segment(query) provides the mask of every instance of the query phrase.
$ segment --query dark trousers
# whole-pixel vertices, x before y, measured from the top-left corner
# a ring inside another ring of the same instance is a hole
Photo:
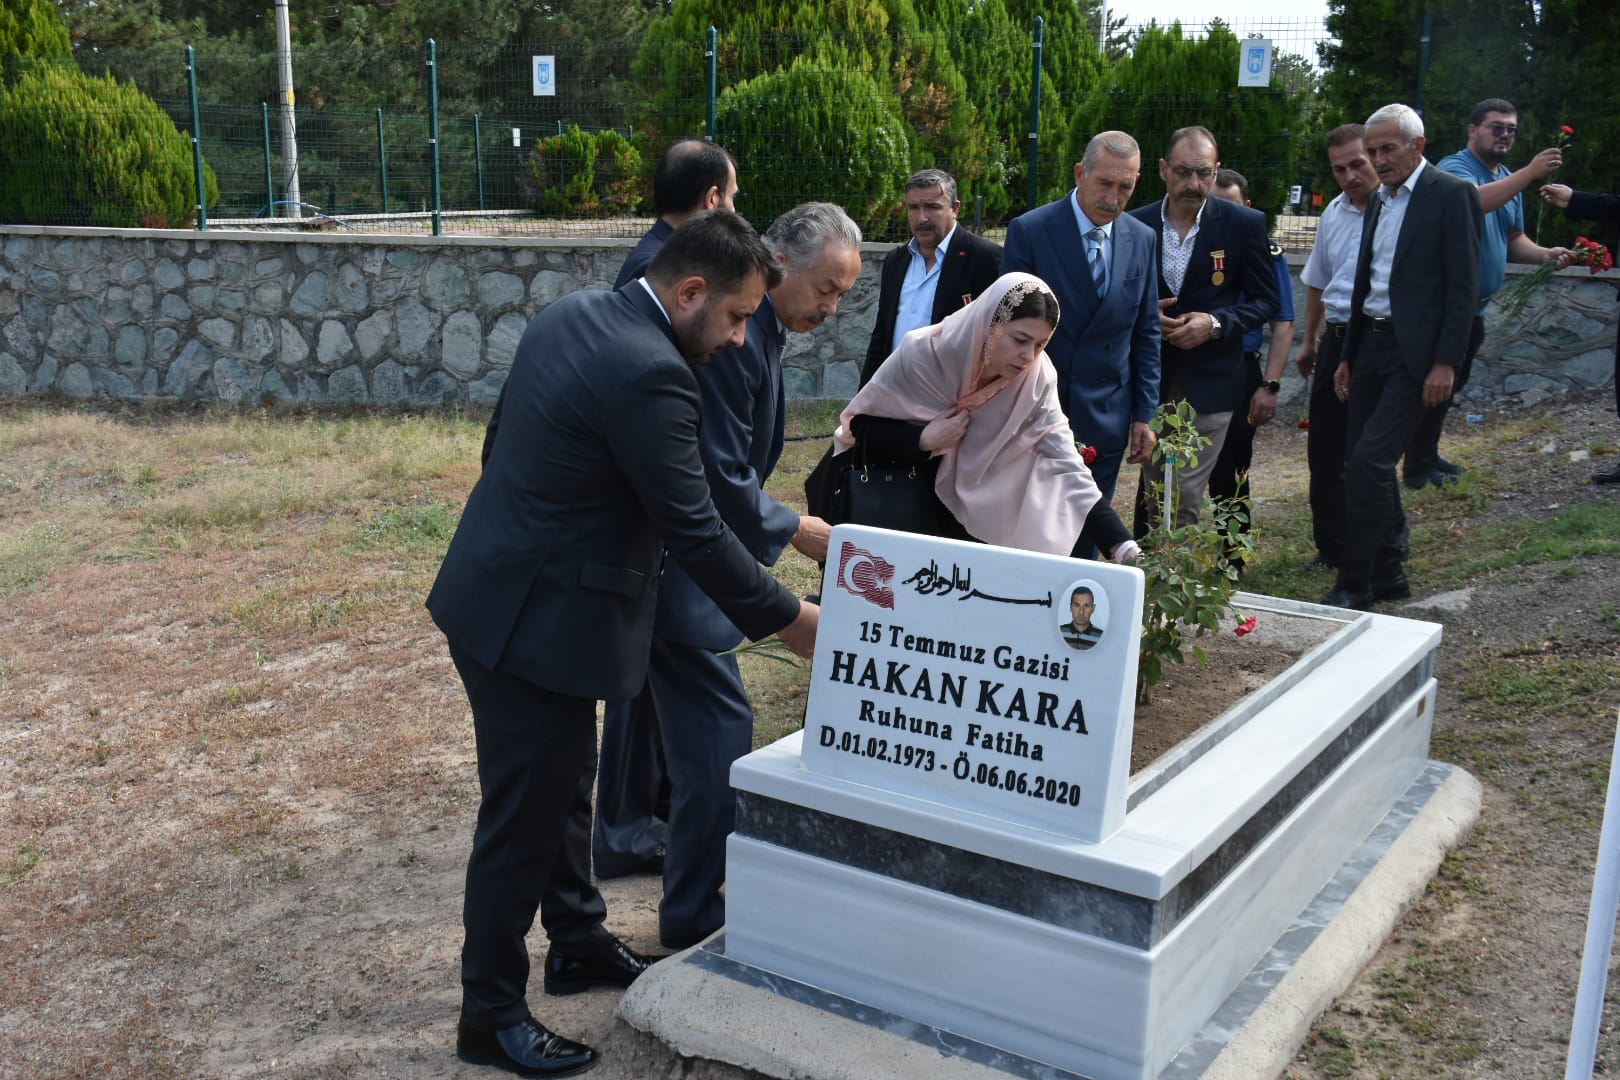
[[[1403,474],[1408,479],[1436,470],[1439,462],[1439,442],[1444,423],[1449,411],[1468,382],[1474,359],[1482,344],[1485,330],[1483,317],[1476,315],[1473,321],[1469,342],[1462,366],[1456,370],[1452,397],[1440,405],[1425,409],[1411,442],[1406,451]]]
[[[462,1017],[473,1027],[491,1032],[519,1022],[527,1015],[526,990],[530,966],[525,940],[537,911],[553,945],[583,944],[600,934],[606,906],[590,879],[591,790],[595,766],[595,701],[556,694],[507,673],[488,669],[452,644],[450,653],[464,684],[473,713],[481,798],[465,884]]]
[[[668,780],[656,711],[649,691],[645,687],[634,700],[606,703],[603,719],[593,845],[594,866],[599,877],[613,877],[635,872],[663,856],[668,808]]]
[[[1252,465],[1255,428],[1248,420],[1250,402],[1263,383],[1262,352],[1246,353],[1243,360],[1244,387],[1241,401],[1235,405],[1231,424],[1208,482],[1208,494],[1215,504],[1240,502],[1245,515],[1240,521],[1238,532],[1249,533],[1252,523],[1253,508],[1250,493],[1249,473]]]
[[[1368,328],[1351,371],[1345,475],[1347,520],[1356,526],[1348,532],[1338,576],[1338,587],[1357,593],[1369,592],[1371,580],[1390,577],[1400,570],[1405,557],[1405,520],[1396,468],[1424,412],[1421,379],[1413,376],[1401,358],[1393,332],[1375,332]]]
[[[647,684],[663,739],[671,789],[664,869],[664,894],[660,906],[660,935],[665,945],[683,947],[704,938],[724,924],[725,848],[735,820],[735,794],[729,779],[731,764],[751,750],[754,715],[741,679],[736,656],[673,642],[654,636]]]
[[[1345,463],[1348,417],[1347,404],[1338,398],[1334,385],[1334,374],[1339,364],[1342,345],[1342,324],[1329,323],[1318,346],[1309,395],[1309,428],[1307,432],[1307,456],[1309,471],[1309,502],[1312,513],[1313,536],[1318,553],[1329,564],[1336,566],[1343,560],[1346,538]]]

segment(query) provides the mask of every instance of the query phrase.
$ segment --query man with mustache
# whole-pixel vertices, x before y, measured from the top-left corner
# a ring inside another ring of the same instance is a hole
[[[1403,598],[1411,593],[1405,571],[1405,521],[1396,467],[1425,412],[1449,400],[1456,374],[1464,362],[1479,300],[1481,211],[1476,187],[1429,164],[1422,155],[1426,144],[1422,119],[1408,105],[1390,104],[1372,113],[1365,125],[1364,144],[1381,183],[1363,222],[1351,303],[1351,315],[1334,381],[1339,398],[1347,401],[1346,516],[1350,523],[1334,589],[1320,600],[1326,605],[1365,610],[1378,600]]]
[[[1363,125],[1351,122],[1329,131],[1326,141],[1329,163],[1342,192],[1325,207],[1318,222],[1314,243],[1300,278],[1307,288],[1304,340],[1295,362],[1302,374],[1311,378],[1307,446],[1310,509],[1317,553],[1309,565],[1313,569],[1338,568],[1346,542],[1345,497],[1345,451],[1348,408],[1335,392],[1334,377],[1350,317],[1350,308],[1364,215],[1380,180],[1365,151]]]
[[[1243,381],[1243,336],[1276,318],[1281,303],[1263,212],[1210,197],[1220,165],[1215,137],[1205,126],[1193,125],[1174,131],[1158,170],[1168,192],[1162,201],[1132,212],[1159,236],[1158,296],[1164,345],[1159,403],[1187,400],[1196,411],[1195,428],[1211,442],[1199,454],[1197,465],[1176,467],[1173,482],[1177,496],[1176,525],[1196,524],[1201,502],[1236,411],[1245,401]],[[1164,483],[1163,467],[1149,459],[1143,464],[1134,527],[1139,538],[1162,517],[1147,500],[1152,485]]]
[[[1571,253],[1563,247],[1545,248],[1526,235],[1522,192],[1553,173],[1562,164],[1562,150],[1555,146],[1543,150],[1517,171],[1509,170],[1504,163],[1518,136],[1517,108],[1504,99],[1486,99],[1475,106],[1470,117],[1467,146],[1439,161],[1436,168],[1477,185],[1485,223],[1481,244],[1481,293],[1466,353],[1457,371],[1451,399],[1425,413],[1406,453],[1403,470],[1404,485],[1413,489],[1454,483],[1460,467],[1439,456],[1439,441],[1445,417],[1467,383],[1473,362],[1484,337],[1484,310],[1504,281],[1507,261],[1536,264],[1556,259],[1561,267],[1568,264]]]
[[[863,387],[909,331],[934,324],[965,306],[1001,275],[1002,247],[971,232],[956,221],[960,205],[955,178],[940,169],[925,169],[914,174],[907,182],[903,199],[913,240],[892,250],[883,261],[877,316],[859,383]]]
[[[734,822],[735,794],[728,781],[731,763],[751,750],[754,717],[734,655],[722,655],[742,642],[744,634],[677,563],[666,562],[659,596],[647,679],[634,699],[608,704],[605,716],[627,721],[632,728],[651,726],[660,733],[671,787],[663,867],[664,894],[658,915],[663,945],[680,949],[699,942],[724,924],[725,842]],[[721,518],[759,563],[771,566],[789,545],[816,562],[825,561],[830,526],[821,518],[797,513],[762,490],[783,449],[785,417],[781,358],[787,332],[808,333],[834,313],[859,276],[861,231],[842,209],[830,203],[805,203],[780,215],[763,237],[783,273],[749,320],[743,344],[717,353],[712,363],[694,369],[703,405],[699,445],[704,472]]]
[[[1044,279],[1059,301],[1062,316],[1046,350],[1057,372],[1060,401],[1078,440],[1098,451],[1090,469],[1106,500],[1112,498],[1122,462],[1139,463],[1148,459],[1156,440],[1148,425],[1159,400],[1160,338],[1153,231],[1124,212],[1140,176],[1140,151],[1136,140],[1122,131],[1105,131],[1092,138],[1074,169],[1075,189],[1070,195],[1026,213],[1010,222],[1003,260],[1003,272],[1024,271]]]

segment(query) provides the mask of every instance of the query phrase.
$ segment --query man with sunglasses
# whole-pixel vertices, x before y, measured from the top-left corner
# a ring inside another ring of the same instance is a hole
[[[1174,483],[1179,495],[1176,525],[1193,524],[1235,412],[1246,403],[1243,376],[1244,334],[1262,327],[1277,316],[1281,300],[1263,212],[1210,197],[1220,165],[1215,137],[1206,127],[1194,125],[1174,131],[1158,170],[1168,192],[1163,200],[1130,212],[1158,236],[1160,328],[1163,336],[1160,403],[1188,400],[1198,414],[1194,425],[1210,441],[1195,467],[1176,469]],[[1140,539],[1158,519],[1144,495],[1152,484],[1163,483],[1163,469],[1151,460],[1143,465],[1136,507],[1135,533]]]
[[[1568,264],[1571,253],[1563,247],[1542,247],[1526,234],[1522,192],[1552,174],[1563,162],[1559,146],[1546,148],[1515,172],[1504,164],[1519,135],[1517,108],[1505,99],[1493,98],[1479,102],[1471,112],[1467,146],[1438,162],[1437,168],[1476,185],[1485,221],[1481,244],[1480,298],[1464,360],[1456,372],[1452,396],[1447,401],[1426,411],[1406,452],[1403,470],[1404,485],[1413,489],[1454,483],[1461,468],[1439,456],[1439,441],[1446,414],[1466,384],[1484,335],[1483,313],[1492,295],[1504,284],[1507,261],[1534,264],[1556,259],[1561,267]]]

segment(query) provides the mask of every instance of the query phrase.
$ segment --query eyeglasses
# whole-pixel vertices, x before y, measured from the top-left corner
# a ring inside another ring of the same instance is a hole
[[[1181,165],[1174,165],[1170,167],[1170,172],[1179,180],[1184,181],[1196,177],[1200,182],[1209,183],[1216,174],[1216,169],[1209,167],[1194,168]]]
[[[1518,126],[1497,122],[1492,122],[1481,125],[1498,138],[1505,137],[1516,137],[1519,130]]]

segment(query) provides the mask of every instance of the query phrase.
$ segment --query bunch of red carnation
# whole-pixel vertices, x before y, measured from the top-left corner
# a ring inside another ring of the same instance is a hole
[[[1588,267],[1591,273],[1595,274],[1614,268],[1614,259],[1609,250],[1602,244],[1584,237],[1578,237],[1574,244],[1572,261],[1573,265],[1583,265]]]

